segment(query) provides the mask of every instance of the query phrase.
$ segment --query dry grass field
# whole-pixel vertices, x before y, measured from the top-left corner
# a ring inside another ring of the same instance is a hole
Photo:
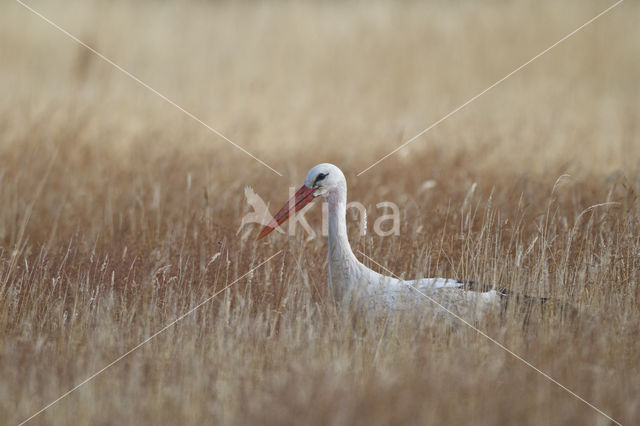
[[[401,315],[374,319],[337,309],[326,288],[326,238],[274,234],[257,242],[258,225],[237,230],[248,207],[242,190],[249,185],[275,209],[288,198],[288,186],[300,186],[309,167],[326,160],[343,168],[349,184],[349,198],[368,206],[369,234],[360,236],[355,219],[349,226],[352,246],[404,277],[443,276],[490,282],[559,302],[531,316],[517,304],[475,323],[482,330],[622,424],[640,423],[640,56],[639,3],[628,0],[362,176],[357,173],[613,3],[609,1],[500,1],[360,2],[52,1],[32,0],[27,3],[282,173],[278,176],[12,0],[0,5],[0,424],[18,424],[241,276],[240,281],[30,421],[33,425],[110,424],[369,424],[610,424],[610,420],[458,321],[423,322]],[[401,212],[400,236],[381,237],[370,231],[381,201],[396,202]],[[306,219],[320,232],[321,204],[318,200]],[[248,275],[242,275],[281,250],[280,254]]]

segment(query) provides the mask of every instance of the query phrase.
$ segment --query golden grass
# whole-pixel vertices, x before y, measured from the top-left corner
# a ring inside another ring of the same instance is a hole
[[[247,208],[242,189],[249,184],[274,208],[287,198],[288,185],[299,186],[308,168],[325,160],[339,165],[348,177],[350,198],[369,206],[371,228],[380,200],[396,201],[402,212],[400,237],[358,236],[356,225],[350,227],[352,245],[400,275],[445,276],[500,283],[521,292],[551,297],[578,309],[575,319],[554,308],[530,319],[517,306],[479,322],[479,327],[625,425],[640,419],[640,307],[640,172],[638,3],[626,2],[396,155],[357,178],[356,173],[611,4],[596,0],[561,2],[298,3],[114,2],[28,2],[40,11],[286,175],[278,177],[13,2],[0,5],[0,59],[2,63],[0,127],[0,417],[7,425],[21,421],[282,248],[279,256],[33,420],[31,424],[238,424],[606,424],[608,420],[471,330],[452,322],[420,324],[405,316],[379,321],[337,312],[325,288],[326,240],[274,235],[256,243],[257,227],[235,234]],[[320,207],[306,216],[320,230]],[[435,188],[420,190],[426,180],[435,180]]]

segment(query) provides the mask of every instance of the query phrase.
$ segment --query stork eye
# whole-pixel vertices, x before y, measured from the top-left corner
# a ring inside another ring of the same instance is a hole
[[[320,173],[316,178],[314,181],[314,186],[318,184],[318,182],[322,180],[328,176],[328,173]]]

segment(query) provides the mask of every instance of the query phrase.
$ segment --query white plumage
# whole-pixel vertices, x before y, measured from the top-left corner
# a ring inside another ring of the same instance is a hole
[[[461,314],[465,314],[472,310],[476,312],[485,312],[486,308],[498,306],[505,293],[497,291],[489,286],[479,286],[453,279],[435,278],[425,278],[417,280],[403,280],[380,274],[368,268],[356,258],[348,241],[346,221],[347,189],[346,180],[341,170],[333,164],[323,163],[315,166],[308,172],[303,186],[298,191],[262,231],[258,238],[263,238],[295,212],[302,208],[316,197],[323,196],[328,204],[328,284],[334,293],[342,303],[361,303],[373,309],[387,311],[391,310],[424,309],[425,305],[431,305],[439,310],[445,309]]]

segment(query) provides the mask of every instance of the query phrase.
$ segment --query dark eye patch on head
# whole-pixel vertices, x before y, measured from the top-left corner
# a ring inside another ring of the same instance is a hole
[[[320,173],[315,179],[313,185],[314,186],[316,186],[318,182],[322,180],[328,176],[328,173]]]

